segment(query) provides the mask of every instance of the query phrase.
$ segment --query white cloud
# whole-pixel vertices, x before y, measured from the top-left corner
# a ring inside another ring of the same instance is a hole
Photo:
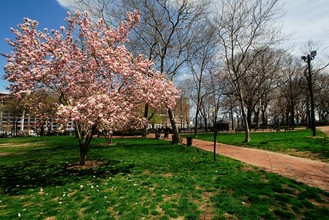
[[[280,20],[283,24],[283,31],[286,33],[293,34],[292,38],[287,43],[293,46],[297,53],[300,53],[300,48],[303,48],[305,46],[306,42],[311,40],[315,42],[319,42],[321,47],[324,49],[329,46],[329,7],[328,0],[319,0],[315,1],[303,0],[292,0],[285,2],[284,7],[285,14]]]
[[[283,8],[284,15],[279,19],[279,25],[283,24],[283,28],[282,31],[287,34],[292,34],[291,38],[285,45],[293,48],[299,53],[300,53],[299,49],[305,45],[307,41],[312,40],[316,42],[320,42],[321,46],[325,48],[329,46],[329,7],[328,0],[317,0],[313,1],[307,0],[291,0],[287,1],[284,1]],[[76,0],[56,0],[60,5],[65,8],[71,10],[76,3]],[[176,4],[175,2],[180,2],[180,0],[169,0],[173,3]],[[214,2],[218,3],[218,0],[214,0]],[[188,0],[191,1],[199,1],[197,0]]]
[[[74,0],[56,0],[59,4],[60,6],[64,8],[69,9],[71,8],[72,4],[74,4]]]

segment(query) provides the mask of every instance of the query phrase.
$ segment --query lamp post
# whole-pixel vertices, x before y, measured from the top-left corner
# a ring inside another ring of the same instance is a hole
[[[217,139],[217,128],[216,121],[217,117],[216,110],[215,108],[212,108],[213,115],[213,119],[214,133],[214,144],[213,142],[214,148],[214,161],[216,161],[216,145],[217,141],[216,143]]]
[[[308,78],[307,76],[309,95],[310,93],[311,111],[311,127],[313,135],[314,136],[316,136],[316,132],[315,115],[314,99],[313,92],[313,84],[312,79],[311,64],[311,60],[313,60],[317,53],[316,51],[311,51],[311,54],[309,54],[306,56],[302,56],[301,58],[307,63],[308,69]]]

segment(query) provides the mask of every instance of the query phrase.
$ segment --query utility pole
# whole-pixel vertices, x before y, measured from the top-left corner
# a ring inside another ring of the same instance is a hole
[[[311,51],[311,54],[306,56],[302,56],[301,58],[307,63],[308,69],[308,78],[307,76],[309,95],[310,93],[311,111],[311,127],[314,138],[316,135],[316,131],[315,114],[314,100],[313,87],[311,65],[311,60],[313,60],[317,53],[316,51]]]

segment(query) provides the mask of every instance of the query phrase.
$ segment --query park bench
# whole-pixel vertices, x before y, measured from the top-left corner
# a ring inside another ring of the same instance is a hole
[[[278,127],[273,127],[274,130],[276,130],[276,132],[280,132],[282,130],[286,132],[291,131],[295,130],[294,129],[294,127],[288,126],[276,126]]]
[[[241,132],[245,131],[245,128],[241,127],[237,127],[239,128],[235,128],[235,132],[238,133],[236,132]]]
[[[283,128],[285,132],[292,131],[294,130],[294,127],[288,126],[284,126]]]

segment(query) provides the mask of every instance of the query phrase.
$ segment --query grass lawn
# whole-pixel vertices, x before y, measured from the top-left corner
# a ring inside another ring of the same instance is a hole
[[[265,172],[251,166],[243,164],[237,161],[219,156],[216,162],[212,161],[212,153],[203,151],[193,147],[174,145],[162,140],[150,139],[115,139],[112,146],[106,145],[104,139],[94,139],[87,160],[99,163],[99,166],[79,170],[71,165],[78,161],[79,152],[76,138],[69,137],[41,137],[0,139],[0,219],[140,219],[299,219],[329,219],[329,193],[277,175]]]
[[[324,161],[329,163],[329,138],[325,134],[318,130],[316,138],[311,138],[311,130],[297,130],[290,132],[265,132],[251,133],[251,142],[248,143],[244,142],[245,133],[220,133],[217,137],[217,141],[223,143],[239,146],[249,147],[262,149],[272,151],[287,153],[293,155],[311,158],[312,159],[316,159]],[[209,133],[210,134],[199,134],[197,138],[203,140],[213,141],[213,134]]]

